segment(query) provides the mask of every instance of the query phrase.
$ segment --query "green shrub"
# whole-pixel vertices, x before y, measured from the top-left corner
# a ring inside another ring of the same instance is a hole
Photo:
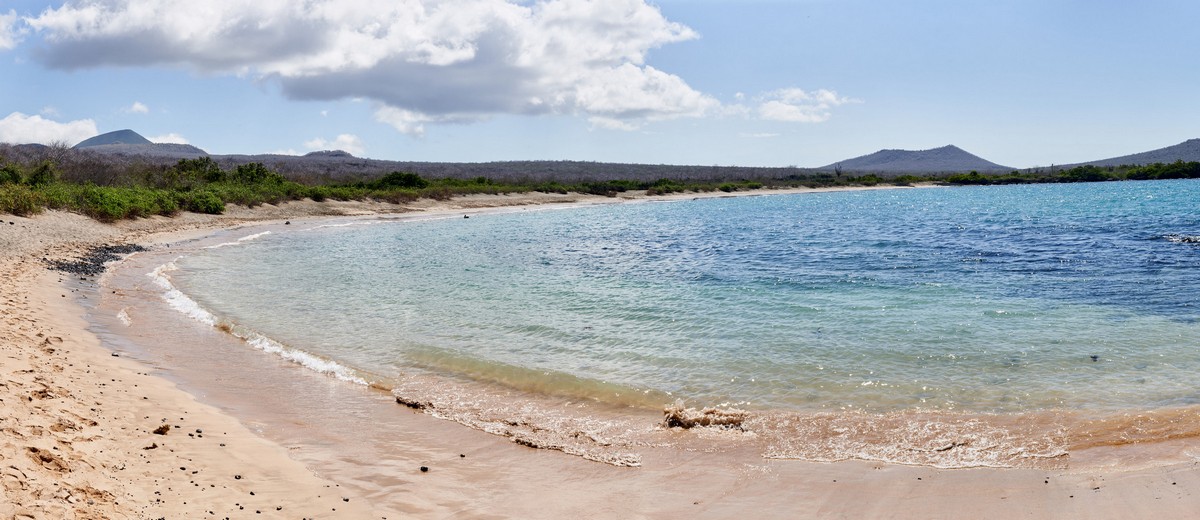
[[[371,187],[380,190],[384,190],[392,188],[417,189],[423,189],[429,186],[429,182],[415,173],[405,172],[392,172],[371,183]]]
[[[221,182],[226,180],[226,174],[211,157],[206,156],[194,159],[182,159],[175,165],[174,169],[193,179],[207,183]]]
[[[46,203],[45,198],[40,194],[23,185],[17,184],[0,184],[0,212],[22,216],[27,216],[41,212]]]
[[[420,198],[418,192],[407,190],[397,190],[377,191],[371,192],[370,197],[375,200],[396,204],[411,202]]]
[[[280,175],[268,169],[261,163],[257,163],[240,164],[228,178],[235,183],[251,185],[253,184],[274,183],[281,183],[286,180]]]
[[[9,184],[17,184],[21,182],[22,177],[19,169],[14,165],[10,164],[6,164],[2,167],[0,167],[0,185]]]
[[[968,185],[986,185],[991,183],[989,179],[976,171],[972,171],[966,174],[960,174],[952,175],[946,178],[946,182],[951,184]]]
[[[221,198],[211,191],[204,190],[182,193],[179,197],[179,204],[184,210],[196,213],[213,214],[220,214],[224,212],[225,205]]]

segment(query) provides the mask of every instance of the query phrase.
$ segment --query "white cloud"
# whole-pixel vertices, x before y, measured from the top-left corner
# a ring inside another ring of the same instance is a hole
[[[340,134],[332,141],[328,141],[322,138],[315,138],[304,143],[305,147],[311,150],[340,150],[348,152],[354,155],[360,155],[365,152],[365,148],[361,140],[358,136],[351,134]]]
[[[806,123],[818,123],[827,121],[832,117],[831,108],[850,103],[859,103],[860,101],[838,95],[836,92],[823,89],[809,92],[796,88],[787,88],[769,92],[760,97],[760,104],[757,110],[758,117],[767,120]]]
[[[37,59],[52,68],[71,69],[105,66],[185,65],[207,73],[222,73],[278,81],[285,95],[295,99],[324,100],[367,98],[381,106],[375,117],[405,132],[419,135],[428,123],[479,121],[495,114],[567,114],[622,122],[617,127],[634,128],[651,121],[704,115],[720,103],[689,86],[682,78],[645,65],[646,54],[653,48],[698,37],[689,27],[667,20],[657,8],[641,0],[313,0],[308,2],[219,0],[183,3],[172,0],[98,0],[66,4],[25,21],[43,36],[44,46],[36,52]]]
[[[124,111],[130,113],[144,114],[150,111],[148,106],[144,104],[139,101],[135,101],[131,106],[125,108]]]
[[[95,122],[90,119],[79,120],[62,123],[43,118],[37,115],[28,115],[18,112],[14,112],[0,120],[0,142],[19,144],[33,143],[48,144],[60,142],[72,145],[98,134]]]
[[[297,156],[301,155],[301,153],[293,149],[289,149],[283,150],[278,150],[267,153],[277,155],[282,155]]]
[[[745,138],[753,138],[758,139],[769,138],[773,138],[782,135],[778,133],[742,133],[738,136]]]
[[[375,119],[410,135],[421,136],[429,125],[482,121],[499,114],[579,116],[595,128],[632,131],[655,121],[712,116],[753,118],[816,124],[830,119],[834,107],[855,101],[828,90],[781,89],[752,98],[739,91],[728,106],[691,87],[683,78],[645,64],[648,53],[661,46],[698,38],[696,31],[667,19],[649,0],[280,0],[179,2],[174,0],[91,0],[69,3],[23,20],[23,24],[43,37],[33,56],[49,67],[68,70],[108,66],[186,66],[201,72],[277,82],[286,97],[301,100],[366,100],[375,104]]]
[[[166,134],[147,138],[150,141],[156,143],[181,144],[190,144],[188,140],[179,134],[173,133]]]
[[[0,50],[14,49],[21,40],[22,31],[17,26],[19,18],[14,10],[9,10],[8,14],[0,13]]]

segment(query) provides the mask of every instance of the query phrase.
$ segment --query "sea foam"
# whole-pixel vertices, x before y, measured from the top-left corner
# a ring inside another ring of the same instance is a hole
[[[340,380],[367,386],[367,381],[350,368],[330,360],[288,347],[266,336],[240,325],[221,320],[198,303],[176,288],[171,281],[168,273],[179,270],[174,260],[158,267],[148,274],[155,284],[164,291],[163,298],[170,307],[196,321],[226,332],[255,348],[270,353],[314,371],[333,376]],[[265,232],[243,238],[242,240],[262,236]]]

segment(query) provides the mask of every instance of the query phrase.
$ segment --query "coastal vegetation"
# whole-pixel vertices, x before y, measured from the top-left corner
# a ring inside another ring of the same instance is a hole
[[[1185,162],[1180,160],[1170,163],[1155,163],[1143,165],[1109,166],[1104,167],[1091,165],[1085,165],[1064,169],[1053,168],[1016,171],[1006,174],[994,174],[990,175],[973,172],[951,175],[944,178],[944,183],[956,185],[988,185],[1050,183],[1099,182],[1112,181],[1137,180],[1192,179],[1200,178],[1200,162]]]
[[[950,185],[986,185],[1200,178],[1200,162],[1159,163],[1131,166],[1084,166],[991,173],[972,172],[943,174],[887,176],[798,169],[766,169],[738,168],[725,168],[723,174],[745,176],[721,177],[711,173],[699,178],[648,177],[648,172],[671,172],[670,167],[646,165],[644,170],[625,169],[630,178],[620,178],[621,172],[605,170],[592,179],[576,174],[557,179],[521,177],[506,170],[504,175],[436,178],[409,171],[393,171],[386,174],[347,176],[293,170],[282,172],[259,161],[236,164],[221,163],[208,156],[179,160],[173,164],[116,160],[49,146],[37,156],[0,153],[0,214],[31,215],[48,208],[76,212],[107,222],[158,215],[170,216],[182,211],[220,215],[228,203],[250,207],[296,200],[372,200],[403,204],[423,198],[441,200],[470,194],[575,193],[612,196],[631,191],[643,191],[650,195],[758,190],[763,188],[904,185],[931,183]]]
[[[569,182],[520,180],[500,181],[484,176],[466,179],[452,178],[429,179],[415,173],[395,171],[373,179],[335,181],[298,175],[286,176],[259,162],[245,163],[226,169],[209,157],[182,159],[170,166],[134,164],[115,169],[109,164],[71,163],[65,168],[52,158],[25,164],[0,156],[0,213],[31,215],[46,209],[74,211],[106,222],[157,215],[170,216],[182,211],[212,214],[221,214],[228,203],[250,207],[296,200],[374,200],[401,204],[424,198],[440,200],[471,194],[508,194],[534,192],[559,193],[580,193],[610,196],[629,191],[645,191],[651,194],[722,191],[727,192],[759,189],[769,184],[753,180],[697,181],[664,178],[652,181],[618,180]],[[800,178],[769,183],[776,186],[829,185],[831,179]],[[854,184],[855,178],[836,179],[838,184]]]

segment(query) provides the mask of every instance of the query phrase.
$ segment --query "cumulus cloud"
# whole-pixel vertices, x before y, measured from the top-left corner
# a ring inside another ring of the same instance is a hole
[[[167,134],[146,138],[150,141],[156,143],[179,144],[190,144],[188,140],[182,136],[176,133],[169,133]]]
[[[95,122],[90,119],[77,120],[64,123],[42,118],[38,115],[28,115],[18,112],[14,112],[0,120],[0,142],[19,144],[33,143],[48,144],[63,142],[72,145],[98,134]]]
[[[311,150],[340,150],[348,152],[354,155],[360,155],[365,152],[365,148],[361,140],[358,136],[351,134],[340,134],[334,140],[330,141],[318,137],[305,142],[304,146]]]
[[[835,91],[822,89],[810,92],[795,88],[787,88],[770,92],[762,96],[757,111],[760,118],[767,120],[806,123],[817,123],[826,121],[832,117],[831,108],[860,101],[838,95]]]
[[[315,0],[307,2],[218,0],[182,3],[169,0],[99,0],[64,4],[25,21],[43,35],[43,46],[34,52],[41,62],[53,68],[72,69],[101,66],[182,64],[209,73],[247,74],[278,81],[285,95],[295,99],[327,100],[362,97],[379,103],[377,118],[405,132],[420,133],[428,123],[473,121],[497,114],[573,114],[619,121],[625,125],[702,114],[719,103],[689,86],[681,78],[645,65],[646,54],[655,47],[698,37],[689,27],[666,20],[658,9],[640,0],[541,0],[537,1],[481,0]]]
[[[0,13],[0,50],[14,49],[21,39],[21,32],[17,26],[19,19],[14,9],[6,13]]]
[[[212,74],[231,74],[276,82],[285,96],[299,100],[367,99],[376,105],[375,119],[408,134],[421,135],[428,125],[482,121],[499,114],[580,116],[599,128],[631,130],[650,122],[728,113],[715,98],[691,87],[684,79],[646,64],[647,54],[655,48],[699,37],[690,27],[666,19],[658,8],[642,0],[280,0],[179,2],[174,0],[74,0],[23,21],[42,36],[34,57],[49,67],[68,70],[92,67],[177,65]],[[758,110],[757,118],[812,122],[827,118],[831,101],[800,100],[780,90]]]
[[[131,106],[125,108],[124,111],[130,113],[144,114],[149,112],[149,107],[146,105],[136,100]]]

